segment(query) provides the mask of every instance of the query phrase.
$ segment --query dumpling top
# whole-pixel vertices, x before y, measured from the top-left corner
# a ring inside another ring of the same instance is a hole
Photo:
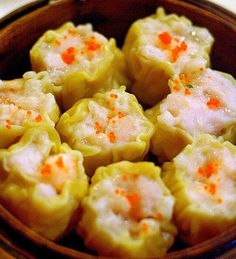
[[[59,136],[55,129],[46,125],[40,126],[27,129],[21,139],[9,148],[0,150],[0,165],[1,169],[0,186],[0,200],[8,209],[28,226],[35,231],[47,238],[53,240],[58,238],[66,232],[74,223],[74,217],[83,196],[86,194],[88,186],[88,179],[84,171],[82,154],[78,151],[72,150],[65,144],[61,144]]]
[[[98,32],[94,31],[91,24],[81,25],[75,27],[73,23],[69,22],[63,25],[59,28],[55,30],[49,30],[36,42],[30,52],[30,56],[33,70],[38,71],[47,70],[55,84],[61,86],[61,91],[63,106],[66,109],[70,108],[75,102],[84,97],[91,97],[97,92],[103,91],[118,87],[122,84],[128,85],[129,81],[126,75],[126,66],[123,54],[117,46],[114,39],[108,39]]]
[[[139,36],[133,43],[134,46],[139,49],[141,55],[147,59],[154,62],[158,60],[160,62],[167,61],[173,65],[175,73],[185,72],[191,70],[201,67],[205,67],[209,61],[209,57],[208,54],[214,39],[207,29],[201,27],[193,26],[191,21],[183,16],[178,16],[175,14],[166,15],[163,8],[158,8],[156,14],[150,16],[136,21],[132,26],[137,28],[138,31],[143,32],[139,34]],[[129,46],[129,33],[126,44]],[[124,47],[124,51],[126,51],[126,47]]]
[[[163,8],[158,8],[155,14],[136,21],[132,24],[127,34],[123,48],[126,61],[127,61],[127,68],[129,75],[133,80],[131,87],[131,92],[135,94],[139,101],[147,105],[151,106],[155,105],[165,97],[170,91],[168,84],[168,80],[175,75],[193,71],[209,66],[209,55],[214,39],[208,30],[204,28],[193,26],[190,20],[182,16],[181,17],[174,14],[166,15]]]
[[[86,245],[98,251],[100,255],[112,256],[141,257],[150,257],[164,254],[173,243],[173,239],[176,234],[176,230],[172,222],[172,216],[174,200],[160,178],[160,169],[149,162],[143,162],[133,163],[126,161],[112,164],[106,167],[101,167],[97,169],[92,179],[92,183],[89,190],[89,195],[84,198],[82,207],[83,209],[82,218],[78,226],[78,232],[84,237]]]
[[[56,123],[59,118],[59,108],[56,103],[55,99],[53,95],[49,93],[45,93],[45,86],[43,80],[44,75],[38,75],[33,78],[27,78],[17,79],[9,81],[0,81],[0,125],[5,125],[9,128],[15,125],[20,125],[26,121],[32,121],[39,122],[44,120],[49,123],[53,124]]]
[[[194,73],[182,74],[177,78],[173,79],[171,82],[172,93],[168,95],[166,99],[160,104],[160,114],[157,120],[160,121],[164,121],[170,127],[177,127],[182,129],[191,135],[195,136],[203,133],[207,133],[219,136],[224,134],[229,128],[236,125],[236,81],[229,75],[209,69],[202,69],[204,70]]]
[[[69,110],[62,115],[57,125],[57,129],[63,140],[69,144],[72,148],[80,150],[84,156],[86,167],[95,167],[119,161],[124,159],[129,160],[140,160],[145,156],[149,148],[149,142],[154,130],[152,123],[144,116],[143,109],[138,103],[135,97],[125,91],[125,86],[119,89],[115,89],[104,93],[99,93],[88,99],[83,99],[78,102]]]
[[[76,27],[71,23],[68,22],[63,26],[56,31],[48,31],[44,36],[43,40],[41,39],[37,44],[37,46],[40,45],[41,54],[43,57],[43,63],[38,64],[38,63],[32,62],[33,69],[38,70],[46,70],[50,72],[59,71],[66,72],[67,70],[74,71],[79,71],[81,70],[87,73],[92,74],[103,57],[105,53],[106,44],[108,44],[108,41],[103,35],[93,31],[91,24],[84,25],[80,25]],[[33,48],[31,51],[31,55],[34,55],[34,51],[37,50]]]
[[[165,163],[163,167],[163,174],[165,182],[176,198],[175,213],[175,221],[180,231],[180,235],[183,240],[190,244],[196,244],[216,235],[221,233],[232,226],[236,224],[236,204],[235,179],[236,166],[235,162],[236,156],[236,147],[230,143],[206,134],[203,134],[195,140],[192,144],[187,146],[181,153],[174,158],[172,162]]]
[[[22,135],[24,131],[27,127],[31,127],[37,124],[45,123],[53,126],[59,120],[60,111],[53,95],[50,93],[54,87],[47,73],[43,72],[38,74],[29,72],[25,74],[23,78],[7,81],[0,81],[0,133],[5,136],[0,138],[0,148],[5,148],[14,142],[17,137]]]
[[[2,149],[1,156],[4,171],[8,172],[9,176],[14,178],[17,177],[25,179],[26,182],[33,184],[39,183],[43,195],[50,195],[60,193],[63,189],[65,182],[69,180],[77,177],[77,169],[79,164],[83,170],[82,163],[82,156],[77,158],[73,153],[65,152],[71,150],[65,146],[60,146],[60,140],[58,134],[54,129],[46,130],[47,128],[35,127],[27,130],[19,142],[11,146],[8,151]],[[48,193],[43,191],[48,189]]]

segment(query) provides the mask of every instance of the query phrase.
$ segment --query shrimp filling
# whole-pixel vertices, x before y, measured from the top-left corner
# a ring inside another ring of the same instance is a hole
[[[236,196],[235,191],[236,181],[235,177],[236,167],[235,163],[236,155],[228,149],[224,147],[213,151],[210,147],[198,148],[198,152],[191,153],[187,156],[179,155],[175,162],[180,164],[184,164],[186,168],[184,172],[186,192],[191,200],[199,206],[210,212],[220,214],[231,215],[232,210],[234,207]]]
[[[144,233],[152,235],[153,232],[160,228],[160,223],[164,220],[170,220],[172,215],[173,198],[164,195],[162,187],[156,182],[145,176],[135,173],[130,174],[117,174],[115,178],[103,180],[96,188],[96,198],[92,201],[95,209],[100,212],[98,214],[99,216],[98,221],[103,225],[105,229],[113,234],[115,233],[119,235],[121,231],[126,231],[131,238],[139,238]]]
[[[235,103],[236,97],[236,86],[228,79],[214,71],[209,69],[204,70],[202,69],[199,73],[191,74],[181,74],[179,78],[172,81],[172,91],[160,106],[161,113],[157,118],[157,120],[166,124],[171,127],[177,127],[182,129],[194,136],[204,133],[213,134],[218,136],[224,134],[226,130],[236,123],[236,107]]]
[[[108,43],[107,39],[99,33],[93,32],[91,25],[80,25],[78,26],[69,28],[60,33],[53,41],[49,38],[48,42],[43,42],[41,46],[44,54],[45,64],[44,64],[46,69],[51,72],[58,71],[62,71],[64,72],[68,70],[73,71],[84,71],[88,73],[93,73],[96,69],[99,62],[101,61],[104,54],[104,45]]]
[[[140,116],[140,114],[136,114],[131,111],[129,103],[129,97],[122,94],[115,90],[111,92],[106,93],[105,99],[101,103],[96,101],[89,101],[88,105],[89,113],[81,122],[74,124],[73,132],[75,132],[75,142],[101,146],[107,148],[111,147],[111,146],[129,142],[136,141],[139,135],[143,132],[145,132],[146,122]]]
[[[206,29],[202,28],[201,29],[193,27],[190,25],[183,22],[177,21],[172,21],[171,26],[169,24],[160,22],[159,20],[151,18],[145,18],[140,25],[142,29],[145,33],[141,37],[141,44],[142,42],[141,52],[144,57],[150,60],[157,60],[167,61],[171,63],[175,66],[176,73],[187,70],[194,70],[199,67],[206,65],[206,61],[203,57],[199,56],[199,51],[202,45],[208,45],[211,41],[211,37],[209,33]],[[186,62],[189,65],[186,68]]]

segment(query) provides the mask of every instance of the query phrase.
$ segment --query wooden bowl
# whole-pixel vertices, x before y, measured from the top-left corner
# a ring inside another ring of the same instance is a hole
[[[149,0],[82,0],[78,1],[60,1],[54,4],[47,5],[27,14],[3,27],[0,31],[0,79],[11,79],[22,76],[25,71],[30,70],[29,57],[29,51],[34,43],[46,30],[56,28],[65,22],[71,20],[77,24],[89,22],[93,24],[95,29],[109,37],[113,37],[117,39],[119,45],[121,45],[128,28],[133,21],[137,19],[154,13],[158,6],[163,6],[167,12],[174,12],[180,15],[184,15],[191,19],[195,24],[207,27],[215,37],[215,42],[212,53],[211,59],[213,68],[230,73],[236,78],[236,53],[235,49],[236,43],[236,17],[232,14],[216,6],[205,1]],[[42,254],[47,255],[56,253],[68,257],[88,258],[93,257],[94,253],[88,250],[83,246],[83,242],[77,237],[73,233],[58,243],[52,242],[45,239],[32,231],[20,222],[0,204],[0,216],[1,220],[0,235],[0,239],[9,247],[28,257],[32,254],[37,257]],[[187,247],[182,244],[177,242],[173,249],[167,254],[166,258],[178,258],[208,255],[218,255],[230,249],[234,244],[234,239],[236,239],[236,226],[226,232],[202,243],[191,247]]]

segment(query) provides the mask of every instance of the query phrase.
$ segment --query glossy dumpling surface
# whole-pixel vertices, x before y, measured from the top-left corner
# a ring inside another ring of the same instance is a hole
[[[209,135],[202,135],[190,145],[189,145],[176,157],[170,162],[165,163],[163,169],[164,181],[170,189],[176,200],[174,215],[175,221],[179,230],[180,236],[184,241],[192,245],[197,244],[221,233],[233,226],[236,222],[236,204],[235,179],[236,166],[235,162],[236,156],[236,147],[229,142],[223,142],[223,140]]]
[[[26,128],[31,127],[38,124],[45,123],[53,126],[58,121],[60,112],[59,108],[54,97],[50,92],[53,85],[47,74],[43,73],[39,74],[34,73],[33,76],[28,74],[24,78],[7,81],[0,81],[0,133],[2,137],[0,139],[0,148],[5,148],[14,142],[17,137],[22,135]]]
[[[2,149],[0,152],[0,165],[1,169],[0,188],[0,200],[11,212],[30,228],[45,237],[52,240],[60,238],[68,229],[74,225],[73,221],[77,218],[76,213],[82,197],[85,195],[88,187],[88,180],[85,174],[83,164],[83,159],[80,152],[71,150],[66,144],[61,145],[59,136],[53,128],[43,126],[31,128],[27,130],[19,141],[8,149]]]
[[[96,250],[100,255],[110,256],[141,257],[151,257],[165,254],[172,244],[176,233],[176,229],[171,221],[173,209],[174,200],[160,178],[160,169],[150,162],[141,162],[133,163],[125,161],[113,164],[106,167],[101,167],[97,169],[92,179],[92,183],[88,194],[83,201],[82,210],[83,208],[82,216],[77,229],[79,234],[83,237],[86,245],[91,248]]]
[[[128,83],[125,70],[126,66],[124,61],[123,54],[117,47],[114,39],[109,40],[100,33],[93,31],[91,24],[81,25],[75,27],[73,23],[68,22],[56,30],[47,31],[34,45],[30,52],[31,61],[33,70],[37,71],[48,70],[56,84],[62,85],[61,93],[62,97],[63,105],[65,109],[70,107],[78,100],[84,97],[90,97],[96,92],[110,89]]]
[[[213,38],[207,29],[191,25],[191,21],[184,17],[174,14],[166,15],[163,8],[158,8],[156,14],[147,17],[136,21],[132,24],[127,34],[123,48],[130,75],[134,82],[131,87],[131,91],[135,94],[140,101],[148,105],[155,105],[169,93],[168,79],[176,74],[183,73],[199,69],[199,68],[208,66],[209,62],[209,53],[213,42]]]
[[[171,159],[181,151],[187,144],[192,142],[194,138],[201,134],[206,133],[217,136],[223,136],[225,140],[235,143],[236,109],[236,80],[230,75],[209,69],[203,69],[203,70],[191,73],[181,74],[177,77],[172,78],[169,83],[172,91],[160,104],[146,111],[146,114],[156,126],[156,130],[152,140],[151,149],[162,161]]]
[[[86,171],[89,175],[99,166],[122,160],[129,160],[131,161],[142,160],[147,153],[149,148],[149,143],[154,130],[154,126],[144,115],[142,107],[139,105],[135,96],[126,92],[124,86],[119,89],[115,89],[104,93],[98,93],[92,98],[84,99],[79,101],[69,110],[62,115],[57,125],[57,129],[63,140],[68,143],[71,147],[82,152],[84,159]]]

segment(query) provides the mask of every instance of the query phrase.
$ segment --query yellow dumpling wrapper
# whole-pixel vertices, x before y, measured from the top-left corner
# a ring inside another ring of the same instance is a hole
[[[150,109],[146,110],[145,114],[155,125],[155,132],[151,141],[151,150],[158,158],[160,162],[170,160],[178,154],[186,145],[191,143],[198,136],[205,133],[217,136],[221,136],[234,144],[236,143],[236,82],[234,78],[228,74],[213,70],[208,68],[200,71],[188,73],[184,73],[174,77],[169,81],[171,92],[162,102]]]
[[[164,184],[160,177],[160,168],[149,162],[140,162],[132,163],[127,161],[123,161],[106,166],[98,168],[91,180],[91,184],[89,188],[89,194],[83,199],[82,206],[82,217],[78,225],[77,232],[84,240],[86,246],[97,251],[99,255],[105,256],[133,258],[141,257],[146,258],[163,255],[171,246],[177,233],[176,228],[172,222],[172,216],[174,203],[174,199]]]
[[[27,128],[40,124],[48,124],[53,126],[59,120],[60,111],[53,95],[51,94],[53,85],[47,73],[43,72],[37,74],[27,72],[23,78],[6,81],[0,81],[0,135],[5,137],[0,137],[0,148],[7,148],[14,142],[16,138],[22,135]]]
[[[126,36],[123,48],[128,67],[129,75],[134,82],[131,86],[131,92],[135,94],[140,102],[152,106],[156,104],[166,96],[170,92],[168,84],[169,79],[176,74],[183,73],[207,67],[209,64],[209,54],[214,40],[209,31],[205,28],[193,26],[191,21],[185,17],[174,14],[166,15],[163,8],[158,8],[155,14],[135,21],[131,26]]]
[[[125,86],[119,89],[115,89],[104,93],[96,93],[93,98],[83,99],[79,101],[70,109],[62,115],[56,127],[63,141],[67,143],[74,149],[81,151],[84,157],[85,170],[88,175],[92,175],[98,166],[106,165],[123,160],[136,161],[142,160],[149,150],[149,146],[150,140],[154,132],[154,126],[144,115],[143,110],[134,95],[130,94],[125,91]]]
[[[83,162],[83,158],[80,152],[72,150],[65,144],[61,144],[59,136],[54,128],[47,126],[39,126],[27,130],[18,142],[7,149],[0,150],[0,166],[1,170],[0,177],[0,201],[10,212],[18,218],[31,229],[48,239],[53,240],[58,239],[68,231],[76,224],[78,215],[78,207],[83,196],[87,193],[88,185],[88,179],[84,171]]]
[[[236,224],[236,194],[235,190],[236,182],[235,178],[236,166],[235,162],[236,158],[236,147],[227,141],[224,143],[222,138],[217,139],[216,137],[205,134],[195,140],[192,144],[187,146],[181,153],[170,162],[165,163],[163,167],[163,179],[165,183],[169,188],[176,199],[174,210],[174,219],[179,231],[179,234],[182,240],[189,244],[194,245],[213,237],[227,230]]]
[[[116,44],[114,38],[108,39],[100,33],[93,31],[92,24],[81,25],[75,26],[72,22],[67,22],[59,28],[55,30],[49,30],[35,43],[30,52],[30,56],[33,70],[38,71],[47,70],[50,74],[56,84],[61,85],[61,96],[64,109],[68,109],[78,100],[85,97],[92,97],[94,93],[107,90],[118,87],[122,84],[128,85],[129,81],[126,74],[126,66],[123,54]]]

